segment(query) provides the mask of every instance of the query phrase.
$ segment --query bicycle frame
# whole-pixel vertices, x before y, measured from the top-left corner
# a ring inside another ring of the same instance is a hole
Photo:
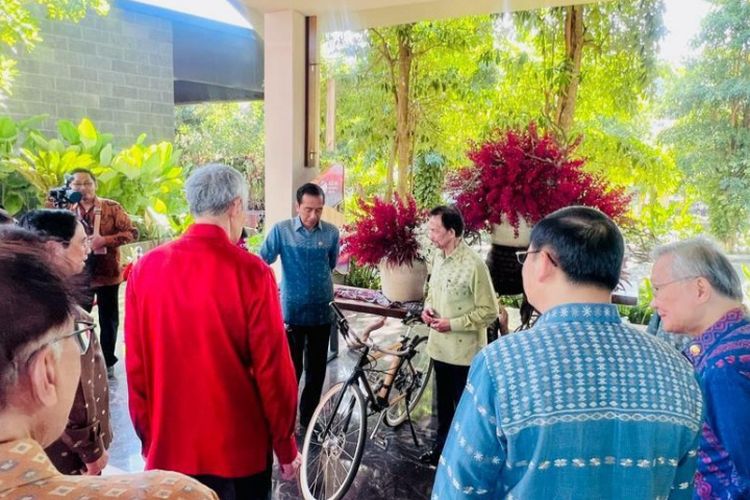
[[[393,403],[382,406],[378,404],[376,395],[367,377],[367,366],[372,362],[389,353],[381,351],[371,355],[372,347],[364,342],[360,357],[352,373],[344,383],[342,390],[337,399],[333,409],[334,414],[338,412],[342,401],[348,387],[355,384],[360,388],[364,388],[368,408],[373,414],[382,412],[390,407]],[[390,349],[398,345],[400,350],[406,347],[406,352],[402,355],[398,355],[398,363],[393,371],[395,381],[395,376],[402,368],[405,361],[412,375],[417,374],[410,361],[416,353],[415,347],[421,340],[420,336],[410,337],[411,328],[398,341],[390,346]],[[339,330],[344,337],[353,336],[350,332],[348,322],[341,311],[335,304],[331,302],[331,306],[335,313]],[[414,441],[418,446],[418,440],[411,421],[410,412],[407,403],[406,410]],[[327,436],[330,430],[331,422],[329,421],[323,430],[321,436]],[[386,390],[385,398],[387,401],[393,388],[391,384]],[[349,408],[345,423],[346,428],[353,408]],[[406,392],[401,398],[408,397],[411,392],[411,386]],[[377,431],[378,423],[372,435]]]
[[[420,445],[410,413],[415,409],[424,391],[432,369],[431,363],[425,352],[427,336],[414,329],[415,317],[409,316],[402,322],[409,328],[395,342],[383,348],[369,338],[369,333],[383,325],[383,320],[368,327],[362,335],[351,329],[342,312],[332,303],[340,333],[348,343],[353,343],[359,351],[353,369],[344,381],[338,382],[324,394],[314,413],[305,435],[302,454],[301,491],[304,497],[309,500],[324,498],[332,500],[341,500],[356,477],[368,437],[380,447],[387,447],[386,439],[378,437],[378,430],[383,423],[393,428],[407,421],[416,447]],[[368,433],[368,419],[377,415],[377,422],[372,430]]]

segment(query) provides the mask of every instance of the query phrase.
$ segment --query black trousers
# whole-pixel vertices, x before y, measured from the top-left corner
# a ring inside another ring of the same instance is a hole
[[[300,402],[300,425],[306,427],[309,423],[313,413],[319,402],[325,378],[331,324],[311,326],[287,325],[287,332],[291,355],[295,368],[298,385],[304,368],[305,380]]]
[[[196,475],[190,476],[216,492],[220,500],[268,500],[271,498],[272,476],[272,460],[269,460],[269,464],[266,470],[260,473],[254,475],[238,478],[226,478],[210,475]]]
[[[441,451],[451,427],[452,421],[458,404],[466,384],[470,366],[464,366],[454,365],[434,360],[433,361],[434,370],[436,382],[437,408],[438,426],[435,448]]]
[[[89,313],[92,309],[95,296],[98,308],[98,315],[100,330],[100,342],[107,367],[113,366],[119,359],[115,356],[115,351],[119,321],[119,305],[118,300],[119,288],[119,284],[91,288],[91,302],[83,306]]]

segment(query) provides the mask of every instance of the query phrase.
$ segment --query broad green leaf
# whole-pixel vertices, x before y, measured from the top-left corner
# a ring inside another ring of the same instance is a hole
[[[32,130],[29,134],[30,139],[40,147],[38,148],[50,150],[50,144],[44,137],[41,133]]]
[[[70,144],[76,144],[80,142],[80,135],[78,130],[75,125],[71,122],[67,120],[59,120],[57,123],[57,127],[63,139]]]
[[[99,164],[106,166],[110,164],[112,160],[112,144],[110,143],[104,146],[101,150],[99,154]]]
[[[161,157],[158,151],[152,151],[146,155],[145,160],[142,167],[145,175],[152,178],[157,176],[161,171]]]
[[[99,175],[97,179],[99,184],[107,183],[118,177],[119,173],[115,170],[110,168],[105,170]]]
[[[10,191],[12,192],[6,192],[3,200],[3,204],[5,208],[10,214],[14,215],[21,211],[23,207],[24,203],[24,198],[17,192]]]
[[[154,201],[153,206],[154,210],[158,213],[164,214],[168,213],[167,205],[159,198],[155,198]]]
[[[3,115],[0,119],[0,141],[12,143],[16,141],[18,133],[17,127],[15,123],[11,118]]]
[[[40,114],[38,115],[34,115],[28,118],[19,121],[18,124],[19,129],[28,130],[39,126],[50,117],[48,114]]]
[[[97,142],[97,132],[92,122],[87,118],[83,118],[79,124],[77,129],[80,136],[80,140],[83,145],[87,148],[91,148],[95,146]]]
[[[128,180],[133,180],[139,177],[140,170],[137,166],[133,165],[122,156],[119,155],[115,157],[112,163],[112,168],[117,171],[125,175]]]

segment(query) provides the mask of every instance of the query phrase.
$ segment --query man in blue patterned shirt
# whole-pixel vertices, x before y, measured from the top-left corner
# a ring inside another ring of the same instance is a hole
[[[689,342],[683,352],[693,364],[705,399],[706,409],[699,450],[698,469],[695,479],[695,499],[750,499],[750,320],[742,306],[743,293],[739,276],[727,258],[709,240],[698,238],[660,247],[654,252],[655,262],[652,270],[653,306],[661,316],[664,328],[674,331],[686,332]]]
[[[305,384],[300,401],[300,425],[306,428],[319,401],[325,377],[329,337],[331,328],[331,314],[329,304],[333,297],[332,271],[336,265],[339,249],[339,232],[335,226],[321,220],[325,197],[323,190],[317,184],[307,183],[298,189],[296,195],[298,216],[275,224],[265,240],[260,251],[261,257],[270,265],[280,256],[283,276],[281,287],[283,314],[287,327],[289,344],[298,382],[305,366]]]
[[[643,499],[690,498],[702,407],[701,393],[687,362],[676,350],[656,338],[623,325],[609,295],[619,281],[625,242],[615,224],[598,210],[581,207],[571,207],[552,213],[533,228],[529,250],[518,254],[523,266],[524,289],[532,305],[543,314],[532,329],[498,339],[480,352],[472,363],[467,387],[460,401],[435,479],[432,499],[475,498],[566,499]]]

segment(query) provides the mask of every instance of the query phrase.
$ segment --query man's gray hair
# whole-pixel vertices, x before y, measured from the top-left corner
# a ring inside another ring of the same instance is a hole
[[[672,274],[674,279],[679,279],[695,277],[704,277],[717,292],[726,297],[739,301],[743,301],[743,295],[740,278],[728,259],[713,242],[703,237],[697,237],[657,247],[652,253],[653,262],[663,256],[670,255],[674,257],[672,265]]]
[[[226,212],[236,198],[242,198],[243,206],[247,206],[249,194],[246,180],[240,172],[228,166],[221,164],[208,164],[193,171],[186,182],[185,191],[190,211],[194,216],[209,215],[217,216]]]

